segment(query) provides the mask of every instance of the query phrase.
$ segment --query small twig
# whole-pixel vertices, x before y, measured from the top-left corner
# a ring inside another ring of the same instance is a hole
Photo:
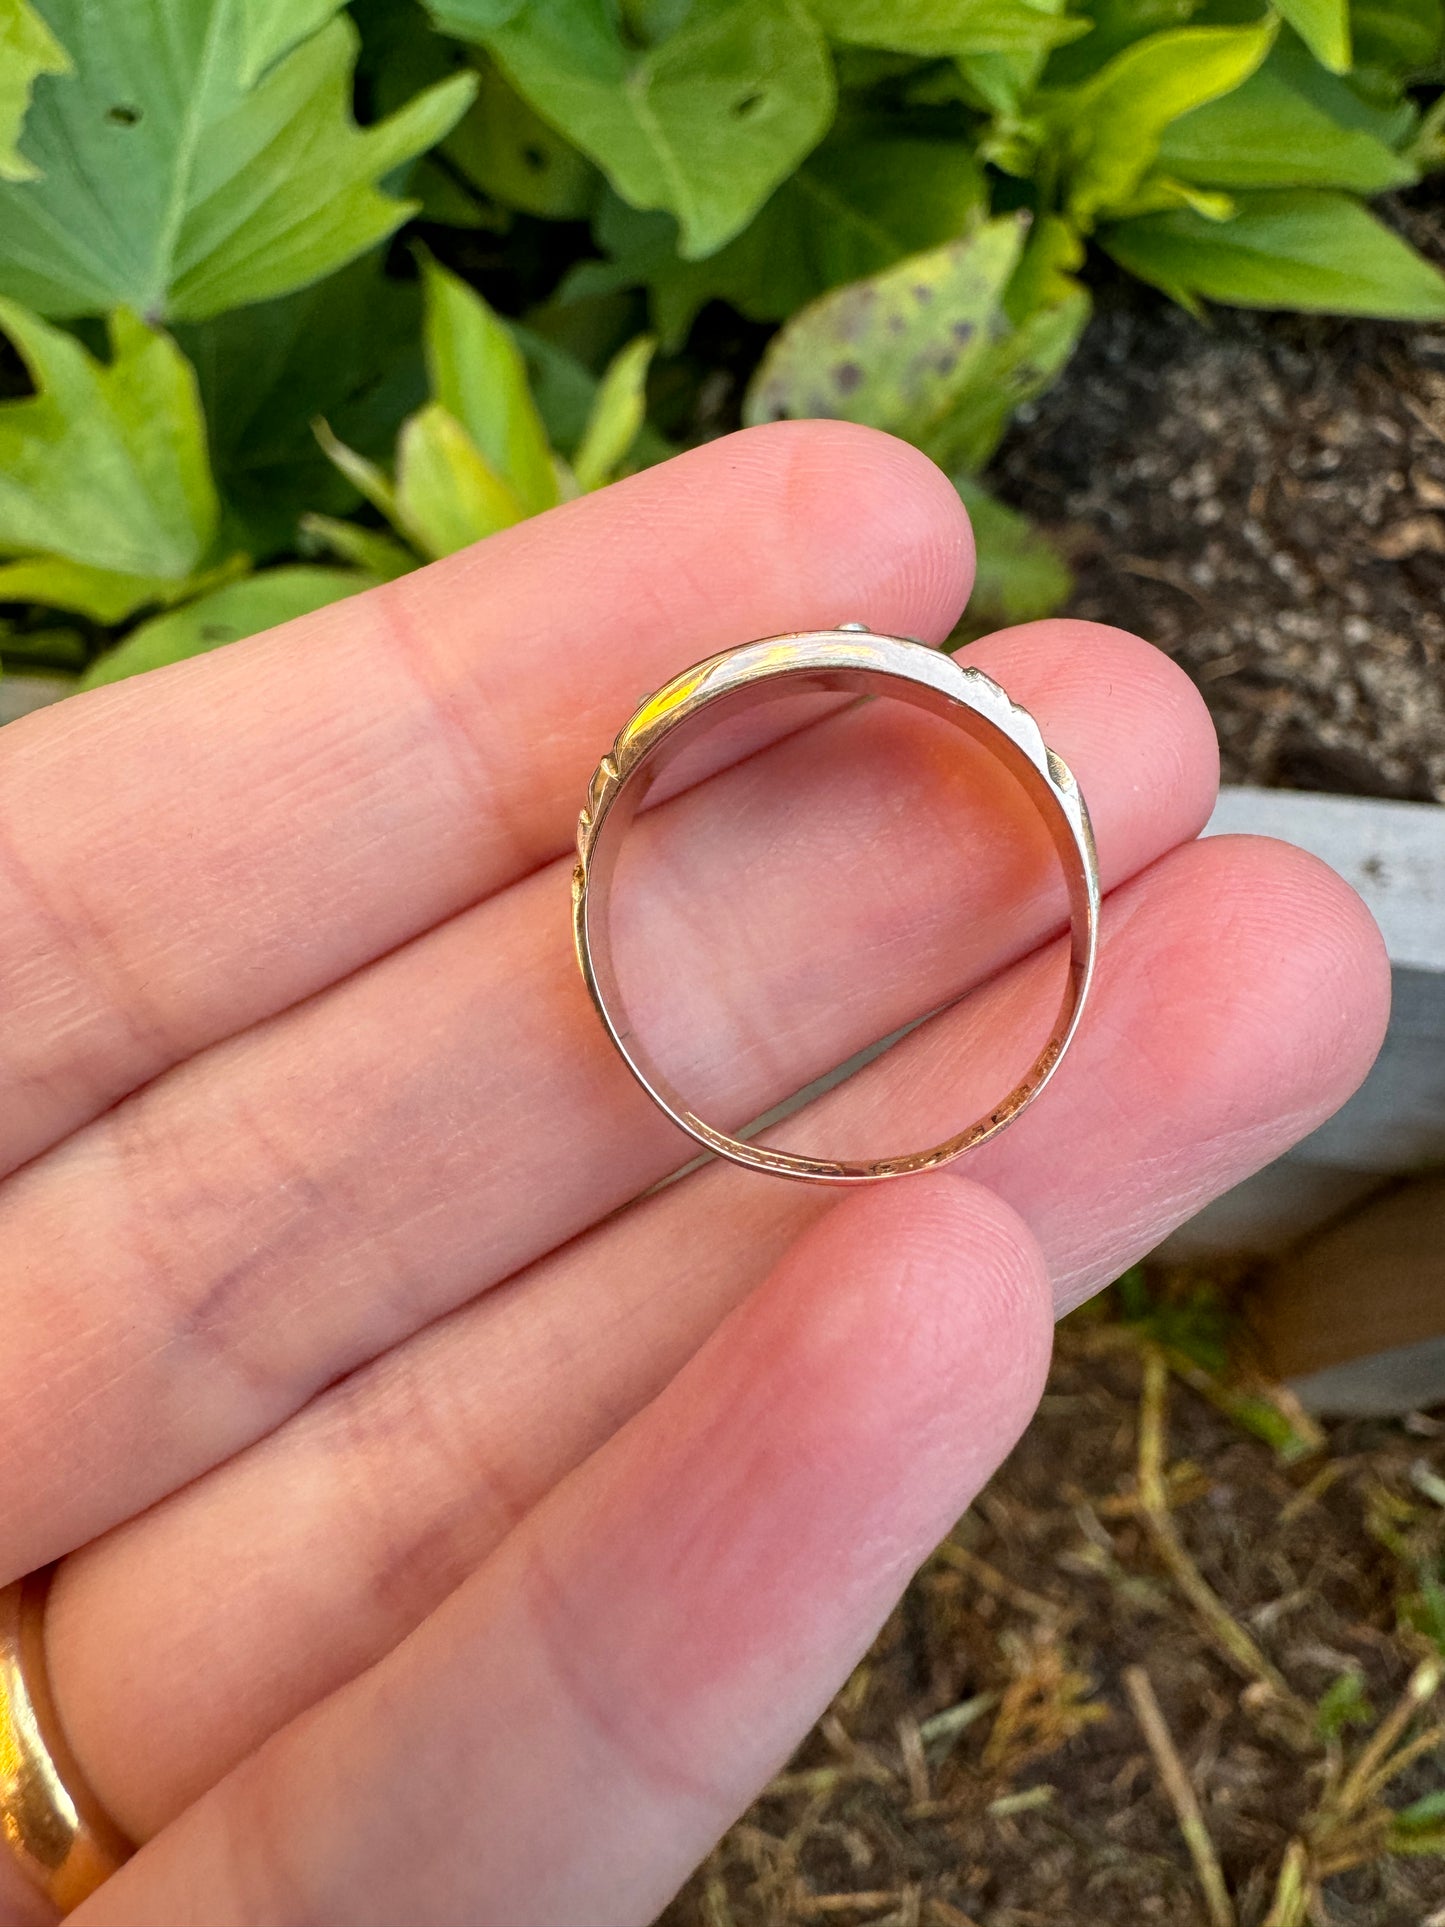
[[[1235,1927],[1235,1913],[1225,1885],[1222,1870],[1194,1788],[1176,1748],[1146,1670],[1138,1665],[1124,1670],[1123,1683],[1188,1847],[1204,1897],[1212,1927]]]
[[[922,1722],[919,1729],[924,1746],[946,1750],[961,1733],[994,1708],[998,1701],[998,1694],[994,1692],[983,1692],[932,1715]]]
[[[781,1798],[801,1794],[815,1796],[847,1783],[858,1781],[887,1785],[895,1777],[880,1763],[860,1760],[854,1763],[822,1766],[782,1772],[768,1783],[760,1797]]]
[[[937,1557],[944,1563],[969,1576],[995,1595],[1014,1605],[1031,1617],[1056,1622],[1065,1616],[1065,1607],[1020,1585],[978,1555],[953,1540],[945,1540],[937,1549]]]
[[[1199,1571],[1178,1533],[1171,1511],[1165,1466],[1169,1367],[1163,1352],[1151,1344],[1143,1352],[1144,1383],[1141,1396],[1137,1472],[1139,1508],[1169,1573],[1224,1653],[1241,1672],[1265,1685],[1272,1696],[1298,1712],[1300,1708],[1287,1682],[1229,1611]]]
[[[919,1726],[914,1716],[906,1715],[898,1721],[899,1744],[911,1802],[916,1805],[926,1804],[932,1797],[929,1770]]]
[[[793,1911],[802,1918],[825,1918],[835,1915],[856,1912],[872,1912],[884,1908],[894,1908],[906,1898],[904,1890],[875,1890],[814,1895],[799,1893],[794,1898]]]
[[[1008,1818],[1018,1813],[1032,1811],[1052,1804],[1055,1793],[1053,1784],[1041,1783],[1023,1790],[1002,1795],[989,1802],[986,1810],[993,1818]]]
[[[1142,557],[1124,555],[1116,557],[1115,565],[1124,572],[1169,586],[1190,599],[1200,608],[1207,611],[1212,607],[1209,600],[1177,570]]]
[[[1364,1799],[1368,1801],[1382,1797],[1387,1787],[1417,1759],[1434,1752],[1445,1742],[1445,1724],[1437,1724],[1424,1731],[1389,1757],[1364,1788]]]
[[[933,1896],[926,1902],[925,1912],[933,1927],[978,1927],[973,1918],[939,1896]]]
[[[1333,1460],[1321,1468],[1279,1511],[1277,1523],[1280,1528],[1286,1527],[1318,1501],[1329,1488],[1338,1481],[1346,1469],[1345,1462]]]

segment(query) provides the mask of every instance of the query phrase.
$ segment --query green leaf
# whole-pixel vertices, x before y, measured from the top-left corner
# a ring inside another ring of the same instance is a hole
[[[421,553],[436,560],[523,519],[526,511],[514,492],[480,452],[464,426],[439,403],[430,402],[403,426],[398,444],[394,523]]]
[[[1445,9],[1439,0],[1357,0],[1351,11],[1351,27],[1356,66],[1361,69],[1374,69],[1399,82],[1423,74],[1439,61],[1445,34]]]
[[[539,512],[557,503],[557,482],[547,435],[532,397],[523,356],[507,327],[470,285],[429,259],[422,261],[424,301],[424,345],[432,396],[462,426],[490,469],[507,487],[523,515]]]
[[[1445,1655],[1445,1585],[1427,1570],[1421,1569],[1419,1590],[1398,1599],[1397,1612],[1402,1624],[1433,1642],[1440,1651]]]
[[[511,329],[527,363],[529,384],[553,448],[570,456],[584,436],[599,384],[591,369],[569,351],[538,331],[516,322]]]
[[[122,311],[110,318],[110,362],[96,361],[77,340],[11,302],[0,300],[0,329],[10,337],[30,373],[36,394],[0,405],[0,552],[26,558],[29,588],[20,588],[13,569],[0,593],[15,600],[22,594],[113,620],[146,602],[173,596],[201,565],[217,531],[218,505],[207,459],[204,423],[193,372],[171,338]]]
[[[1445,319],[1445,277],[1352,199],[1341,193],[1304,189],[1241,195],[1233,219],[1213,223],[1185,210],[1123,222],[1101,231],[1100,243],[1122,266],[1189,306],[1202,299],[1242,306],[1421,320]]]
[[[1034,92],[1051,54],[1057,54],[1058,36],[1054,46],[1038,45],[1019,51],[987,51],[956,56],[956,65],[967,95],[971,91],[986,111],[1007,119],[1017,117]],[[1037,11],[1055,16],[1065,14],[1068,0],[1034,0]],[[1097,35],[1097,25],[1085,37],[1091,40]]]
[[[0,621],[0,656],[6,668],[76,674],[85,667],[91,652],[84,637],[77,630],[55,626],[22,630]]]
[[[1020,0],[912,0],[904,6],[897,0],[812,0],[812,11],[832,39],[927,57],[972,55],[995,52],[1028,55],[1066,43],[1089,31],[1089,21],[1065,17],[1059,9]]]
[[[1409,1832],[1433,1831],[1445,1825],[1445,1788],[1440,1788],[1421,1796],[1394,1814],[1394,1827]]]
[[[209,651],[260,632],[375,585],[373,579],[359,572],[306,566],[291,566],[255,573],[136,627],[119,645],[99,658],[77,685],[82,689],[95,687]]]
[[[418,567],[417,557],[411,550],[380,531],[313,512],[303,516],[300,522],[301,535],[379,581],[394,580]]]
[[[28,0],[0,0],[0,180],[21,181],[35,178],[39,169],[19,152],[17,143],[36,81],[43,75],[59,76],[71,72],[71,59]]]
[[[1273,22],[1256,26],[1183,28],[1152,35],[1128,47],[1079,87],[1046,97],[1044,113],[1061,150],[1069,213],[1082,226],[1127,203],[1157,156],[1165,128],[1181,115],[1240,85],[1265,58],[1275,33]]]
[[[1333,73],[1348,72],[1352,59],[1348,0],[1272,0],[1277,12],[1292,26],[1319,61]]]
[[[827,140],[780,186],[746,230],[705,262],[686,262],[677,255],[673,223],[664,215],[639,213],[612,196],[603,202],[596,237],[615,257],[610,263],[584,263],[564,282],[563,295],[647,283],[654,321],[668,349],[679,347],[697,313],[711,298],[725,299],[753,320],[781,321],[829,288],[876,273],[909,254],[926,250],[960,234],[984,204],[984,178],[971,143],[898,136],[854,135]]]
[[[318,418],[312,425],[316,440],[326,458],[364,499],[377,509],[396,527],[398,515],[394,485],[379,466],[338,438],[324,419]]]
[[[342,440],[368,458],[389,454],[401,421],[425,399],[425,376],[420,346],[420,303],[417,283],[389,278],[375,253],[302,291],[204,322],[178,326],[175,336],[195,368],[210,432],[212,466],[229,514],[250,553],[261,558],[289,546],[303,510],[340,514],[354,507],[358,492],[322,454],[310,429],[312,419],[323,416]]]
[[[529,0],[424,0],[438,30],[464,40],[478,40],[494,29],[505,24],[522,12]]]
[[[836,417],[863,422],[902,435],[942,461],[956,448],[955,418],[1012,332],[1001,302],[1024,245],[1025,228],[1018,219],[1006,217],[982,224],[968,236],[825,295],[797,314],[774,336],[748,390],[743,413],[748,423],[787,417]]]
[[[800,0],[695,0],[677,30],[649,48],[628,46],[609,0],[536,0],[499,22],[494,5],[448,0],[435,16],[451,30],[487,44],[517,89],[540,114],[601,167],[624,198],[639,207],[666,209],[677,215],[689,259],[712,253],[744,227],[767,196],[824,134],[835,109],[834,79],[825,40]]]
[[[43,178],[0,185],[0,289],[51,315],[71,316],[126,306],[148,316],[196,319],[273,297],[316,280],[373,245],[406,218],[411,205],[378,191],[378,179],[439,140],[459,118],[474,93],[475,77],[461,74],[430,89],[380,125],[358,130],[349,113],[356,30],[342,17],[298,40],[336,1],[291,7],[264,0],[43,0],[44,12],[63,42],[85,50],[75,76],[40,89],[25,126],[22,152]]]
[[[1072,275],[1084,260],[1084,247],[1073,229],[1059,217],[1047,217],[1035,226],[1020,261],[1004,292],[1003,309],[1007,327],[995,337],[950,420],[948,441],[937,456],[948,466],[975,473],[982,469],[994,451],[1017,407],[1048,389],[1071,356],[1091,312],[1090,296]]]
[[[961,395],[948,426],[947,439],[939,439],[931,451],[940,462],[978,470],[990,459],[1017,409],[1049,388],[1070,359],[1089,316],[1091,305],[1087,291],[1077,287],[1069,298],[1055,306],[1038,309],[1021,324],[994,341],[980,363],[968,391]]]
[[[1420,1797],[1393,1815],[1385,1846],[1390,1853],[1407,1856],[1445,1856],[1445,1789],[1438,1789]]]
[[[1297,1409],[1291,1409],[1287,1397],[1282,1399],[1271,1392],[1256,1392],[1236,1384],[1221,1384],[1215,1394],[1216,1402],[1236,1423],[1269,1446],[1281,1463],[1287,1465],[1313,1455],[1320,1449],[1319,1435],[1301,1424]]]
[[[1070,356],[1091,310],[1088,294],[1071,276],[1084,257],[1079,239],[1064,221],[1051,217],[1038,224],[1019,259],[1016,244],[1027,230],[1026,220],[991,223],[998,232],[1015,231],[1015,245],[997,266],[1003,277],[984,301],[976,323],[966,291],[957,286],[936,302],[929,298],[931,264],[951,262],[961,272],[976,247],[987,253],[995,245],[988,230],[906,263],[869,284],[888,297],[861,346],[889,361],[916,359],[924,390],[930,366],[936,376],[929,399],[936,412],[931,423],[915,411],[884,405],[878,415],[859,412],[856,396],[842,406],[795,409],[788,412],[840,412],[853,419],[868,420],[915,441],[947,469],[978,473],[993,453],[1016,407],[1048,388]],[[851,355],[836,365],[835,387],[850,384]],[[969,349],[963,362],[949,371],[962,329]],[[840,312],[842,340],[847,341],[851,318]],[[775,340],[775,349],[799,326],[794,321]],[[748,399],[753,408],[766,359]],[[819,341],[814,352],[825,357],[829,344]],[[880,348],[876,341],[879,326],[887,332]],[[821,301],[805,314],[824,311]],[[921,277],[911,272],[924,263]]]
[[[548,337],[522,324],[512,324],[512,332],[526,359],[532,390],[554,449],[570,457],[580,445],[590,419],[599,386],[598,377],[572,353]],[[678,452],[651,423],[644,421],[629,455],[631,467],[650,465],[668,458]]]
[[[57,557],[34,557],[0,565],[0,602],[31,603],[84,615],[99,623],[113,626],[146,605],[173,603],[191,592],[194,578],[176,580],[94,568]]]
[[[454,167],[445,165],[429,154],[415,164],[407,173],[407,191],[416,204],[416,217],[419,222],[437,226],[468,230],[507,231],[507,217],[485,203],[481,195],[468,184]]]
[[[1263,66],[1232,92],[1178,119],[1163,133],[1158,162],[1168,172],[1200,184],[1228,188],[1296,186],[1341,187],[1369,195],[1411,183],[1417,170],[1393,145],[1407,136],[1414,118],[1409,108],[1387,111],[1365,101],[1347,83],[1326,72],[1296,44],[1277,46]]]
[[[577,484],[585,493],[610,481],[630,451],[646,417],[646,377],[657,344],[653,338],[641,335],[618,352],[603,375],[588,423],[572,464]]]
[[[1375,1715],[1367,1694],[1363,1675],[1357,1670],[1351,1669],[1339,1674],[1321,1696],[1316,1707],[1315,1718],[1316,1730],[1324,1740],[1336,1738],[1350,1725],[1373,1723]]]
[[[1026,518],[997,500],[974,477],[958,476],[954,482],[969,514],[975,539],[976,573],[967,613],[968,631],[978,633],[1049,616],[1064,603],[1073,585],[1070,570],[1054,546]]]
[[[1051,87],[1074,86],[1096,73],[1126,47],[1160,31],[1185,25],[1200,9],[1201,0],[1088,0],[1087,11],[1093,24],[1091,33],[1054,54],[1049,64],[1048,79]],[[1253,0],[1232,0],[1225,10],[1212,8],[1211,24],[1235,25],[1258,16],[1262,10]]]
[[[478,98],[446,142],[445,154],[473,185],[504,205],[550,219],[585,218],[597,196],[601,180],[595,166],[556,131],[510,85],[494,63],[482,63]]]
[[[1231,197],[1217,190],[1206,189],[1158,172],[1146,175],[1124,204],[1112,211],[1115,219],[1133,218],[1158,211],[1187,207],[1209,221],[1227,220],[1235,211],[1235,203]]]

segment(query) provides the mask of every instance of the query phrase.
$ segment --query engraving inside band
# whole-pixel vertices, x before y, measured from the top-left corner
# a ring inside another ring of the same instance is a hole
[[[879,1167],[926,1168],[1004,1126],[1047,1080],[1067,1040],[1088,962],[1090,891],[1081,841],[1088,831],[1071,777],[1062,803],[1055,767],[1028,719],[1038,763],[989,720],[939,690],[852,666],[840,672],[805,668],[715,695],[629,764],[599,771],[580,830],[586,877],[585,930],[592,981],[619,1046],[644,1084],[703,1142],[725,1150],[734,1139],[818,1169],[812,1175],[876,1176]],[[688,753],[754,710],[754,738],[771,744],[654,809],[642,806]],[[617,749],[624,765],[632,750],[625,730]]]

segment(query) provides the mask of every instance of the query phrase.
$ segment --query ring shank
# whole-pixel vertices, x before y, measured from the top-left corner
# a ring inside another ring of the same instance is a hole
[[[592,998],[619,1051],[653,1099],[693,1138],[736,1164],[824,1184],[859,1183],[935,1168],[998,1132],[1044,1088],[1074,1033],[1092,974],[1096,947],[1099,894],[1096,858],[1086,808],[1068,768],[1044,745],[1036,724],[987,678],[922,645],[894,638],[819,631],[811,636],[779,638],[711,659],[657,693],[625,728],[594,782],[590,809],[582,814],[573,913],[579,961]],[[621,848],[653,785],[696,738],[724,721],[784,696],[826,694],[893,698],[947,720],[990,754],[1015,778],[1044,818],[1068,885],[1071,938],[1068,974],[1062,1002],[1048,1039],[1019,1083],[990,1111],[945,1141],[918,1152],[872,1160],[827,1159],[781,1150],[734,1136],[701,1120],[654,1062],[630,1025],[613,958],[609,924],[611,892]]]
[[[63,1913],[69,1913],[101,1885],[134,1851],[89,1790],[65,1738],[49,1692],[43,1640],[43,1613],[52,1570],[48,1568],[0,1589],[0,1834],[28,1878]]]

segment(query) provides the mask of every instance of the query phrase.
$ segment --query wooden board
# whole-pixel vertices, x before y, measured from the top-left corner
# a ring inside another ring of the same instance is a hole
[[[0,724],[8,722],[58,699],[65,694],[69,685],[65,682],[54,678],[13,674],[0,677]]]

